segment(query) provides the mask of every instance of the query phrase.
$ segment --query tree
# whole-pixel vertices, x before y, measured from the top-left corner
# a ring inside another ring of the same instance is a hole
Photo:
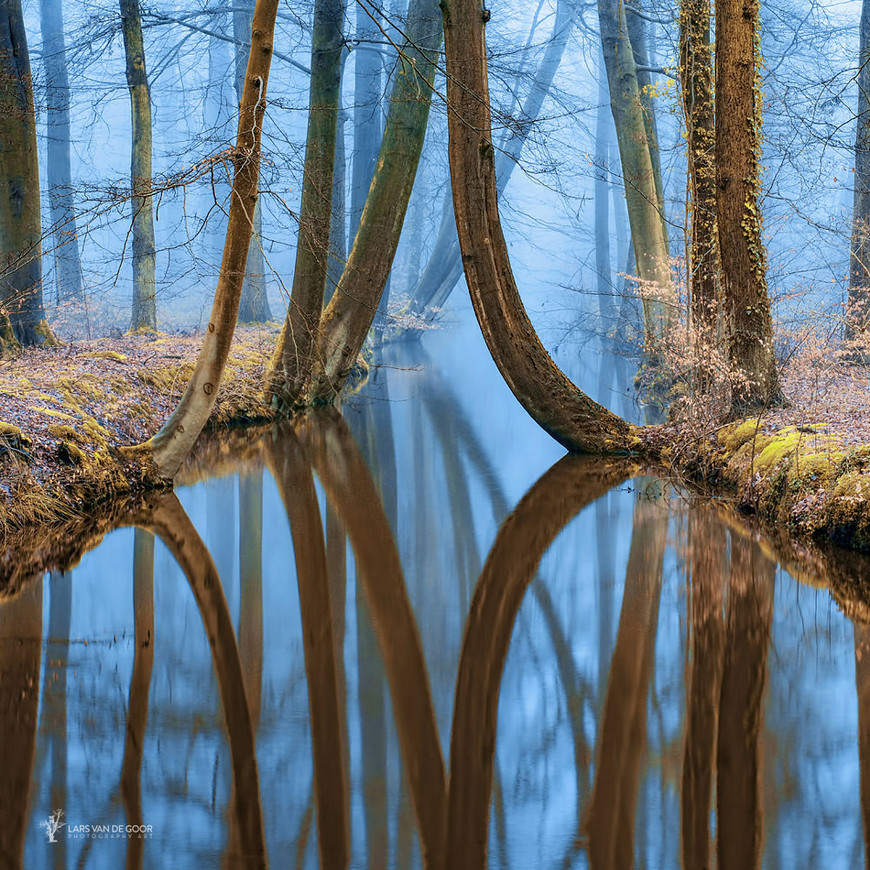
[[[46,112],[47,130],[46,169],[48,183],[54,252],[57,301],[82,298],[82,270],[78,244],[76,215],[73,206],[73,192],[71,168],[70,115],[70,91],[63,26],[63,0],[40,0],[40,9],[43,45],[43,61],[46,79],[47,108]]]
[[[157,434],[144,444],[127,450],[128,455],[144,457],[159,477],[170,479],[174,477],[209,417],[220,385],[235,329],[252,228],[254,210],[257,202],[261,138],[278,0],[257,0],[252,29],[252,39],[244,90],[240,106],[237,142],[233,157],[234,173],[224,252],[209,323],[193,374],[176,409]]]
[[[259,199],[254,214],[252,234],[239,309],[239,323],[260,323],[269,321],[272,317],[267,294],[265,259],[262,250],[262,213]],[[245,73],[250,49],[254,5],[253,0],[235,0],[233,7],[233,32],[235,43],[235,88],[237,100],[241,101],[244,88]]]
[[[126,65],[126,75],[131,101],[132,136],[131,173],[133,300],[130,329],[134,331],[141,329],[157,329],[156,297],[156,261],[152,193],[152,125],[150,92],[146,67],[139,4],[139,0],[119,0]]]
[[[0,0],[0,177],[3,183],[0,193],[0,351],[15,345],[50,345],[55,343],[46,320],[43,303],[41,211],[35,113],[31,68],[20,0]]]
[[[442,34],[436,0],[413,0],[410,6],[385,128],[376,168],[354,243],[336,290],[325,311],[314,319],[314,309],[309,313],[315,341],[297,342],[298,327],[292,325],[295,310],[292,304],[275,353],[270,388],[273,404],[283,408],[331,401],[339,394],[357,359],[373,321],[394,260],[423,145],[428,120],[437,54]],[[322,236],[322,251],[328,247],[328,237]]]
[[[856,130],[854,148],[854,192],[850,257],[848,301],[848,336],[866,338],[870,317],[870,0],[863,0],[859,31],[858,82],[858,102]]]
[[[641,280],[644,317],[645,351],[650,358],[656,357],[665,338],[673,293],[670,265],[670,255],[663,213],[660,172],[656,172],[658,160],[653,128],[643,104],[634,47],[629,32],[624,4],[619,0],[599,0],[598,5],[601,38],[609,87],[611,107],[615,123],[638,276]]]
[[[285,322],[273,357],[271,382],[269,388],[274,403],[290,407],[294,404],[310,373],[323,304],[328,266],[334,166],[340,92],[344,0],[316,0],[314,10],[308,124],[296,256],[290,302]]]
[[[719,265],[716,219],[716,172],[715,153],[716,141],[713,84],[713,63],[710,39],[710,0],[682,0],[680,11],[680,78],[687,139],[687,156],[689,175],[689,198],[691,229],[686,254],[686,270],[690,303],[689,314],[696,354],[700,364],[698,372],[698,387],[703,392],[710,384],[710,374],[704,363],[713,347],[719,310],[717,291],[717,276]]]
[[[771,312],[766,280],[766,255],[763,242],[760,206],[760,176],[762,104],[760,70],[759,0],[719,0],[716,5],[715,111],[716,123],[715,150],[717,201],[717,218],[724,300],[727,307],[729,360],[733,371],[732,408],[735,415],[764,407],[777,401],[780,395],[774,351]]]
[[[588,452],[629,452],[637,443],[632,427],[581,392],[554,363],[541,343],[525,311],[511,268],[509,255],[500,223],[489,104],[483,16],[475,0],[449,0],[443,5],[447,70],[449,153],[453,199],[466,279],[477,319],[491,355],[511,390],[535,421],[567,449]]]

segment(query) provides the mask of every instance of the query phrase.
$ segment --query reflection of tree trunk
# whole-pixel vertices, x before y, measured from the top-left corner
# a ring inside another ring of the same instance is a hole
[[[724,626],[722,618],[725,560],[725,540],[723,528],[712,512],[694,504],[689,519],[688,555],[691,573],[690,595],[691,661],[687,684],[687,705],[681,800],[682,840],[682,858],[684,870],[699,870],[710,867],[710,820],[724,643]]]
[[[155,509],[142,517],[140,525],[158,535],[176,560],[187,578],[197,603],[211,650],[213,664],[217,677],[228,738],[233,776],[233,808],[231,824],[237,826],[237,832],[230,833],[229,842],[231,846],[238,842],[239,854],[228,854],[228,863],[238,865],[245,861],[266,867],[266,854],[255,745],[242,668],[234,631],[222,585],[212,558],[174,493],[163,498]]]
[[[261,471],[239,477],[239,500],[240,532],[239,536],[240,596],[239,646],[254,734],[256,738],[261,708],[261,693],[263,662],[263,617],[262,550],[263,479]]]
[[[310,466],[297,440],[289,429],[272,448],[271,468],[288,516],[293,542],[298,584],[312,737],[319,850],[322,868],[339,868],[349,866],[349,826],[347,788],[342,748],[341,711],[337,685],[326,551],[318,503]]]
[[[731,533],[731,574],[729,587],[725,653],[721,689],[717,751],[717,812],[718,826],[717,845],[719,870],[748,870],[761,867],[762,841],[761,747],[760,742],[763,713],[762,703],[767,673],[767,657],[773,610],[773,599],[776,565],[765,557],[754,543]]]
[[[635,809],[640,779],[640,763],[646,744],[647,699],[653,667],[664,554],[668,525],[668,513],[662,505],[649,502],[648,491],[640,494],[635,509],[633,531],[619,624],[602,715],[599,722],[595,782],[585,826],[588,833],[590,866],[596,870],[616,870],[634,867],[634,831]]]
[[[865,869],[870,867],[870,629],[866,626],[854,623],[854,635],[856,682],[858,705],[858,741],[860,768],[860,795],[864,836]]]
[[[121,774],[121,792],[128,825],[142,826],[143,822],[141,791],[141,771],[148,714],[150,681],[153,667],[155,634],[154,605],[154,538],[152,533],[136,528],[134,540],[133,590],[134,620],[134,660],[130,686],[124,755]],[[127,870],[142,867],[145,840],[133,835],[128,841]]]
[[[324,411],[303,421],[301,437],[308,448],[321,481],[350,538],[357,566],[358,580],[362,584],[387,674],[404,768],[417,820],[425,866],[439,866],[446,804],[446,785],[439,739],[421,642],[405,586],[398,552],[374,484],[345,423],[336,411]]]
[[[51,771],[50,804],[51,811],[67,806],[67,676],[72,602],[72,574],[51,572],[49,586],[49,612],[48,641],[46,645],[44,684],[40,730],[50,746]],[[61,836],[52,851],[55,869],[64,870],[67,862],[66,837]]]
[[[0,754],[0,865],[11,868],[23,866],[25,838],[29,827],[30,790],[37,733],[43,615],[43,584],[41,578],[31,582],[15,597],[0,604]],[[51,807],[53,811],[64,807]]]
[[[450,798],[448,808],[447,859],[449,868],[478,868],[486,866],[488,832],[500,682],[516,616],[528,586],[546,549],[565,524],[583,507],[625,478],[625,468],[571,456],[560,461],[534,485],[501,527],[477,584],[465,629],[456,688],[450,752]]]

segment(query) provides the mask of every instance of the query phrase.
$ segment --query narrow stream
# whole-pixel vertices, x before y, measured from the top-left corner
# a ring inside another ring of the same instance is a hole
[[[420,370],[405,357],[378,371],[340,415],[327,413],[255,440],[238,435],[201,451],[176,494],[160,496],[66,572],[37,577],[0,610],[0,865],[33,868],[370,867],[645,868],[858,867],[865,861],[864,806],[870,812],[870,630],[846,619],[823,584],[798,583],[778,564],[768,543],[706,503],[628,464],[567,456],[529,421],[496,379],[460,368]],[[58,809],[63,823],[49,843],[47,822]]]

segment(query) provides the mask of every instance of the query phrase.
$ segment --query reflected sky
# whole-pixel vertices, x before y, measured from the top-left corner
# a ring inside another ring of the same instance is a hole
[[[155,497],[66,573],[45,574],[0,606],[0,794],[6,822],[0,829],[0,864],[5,867],[379,867],[774,868],[860,866],[864,852],[864,809],[870,806],[870,671],[870,634],[844,617],[826,589],[798,583],[774,562],[771,548],[732,519],[633,465],[566,456],[499,394],[481,391],[479,413],[472,414],[474,373],[457,401],[454,372],[416,368],[406,353],[374,374],[341,415],[321,414],[233,447],[204,449],[177,493]],[[59,808],[65,812],[54,844],[40,824]],[[126,825],[148,828],[146,837],[128,836]]]

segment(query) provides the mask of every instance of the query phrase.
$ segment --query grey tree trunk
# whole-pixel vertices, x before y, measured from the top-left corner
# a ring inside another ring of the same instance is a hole
[[[273,319],[268,302],[265,259],[262,248],[262,223],[261,206],[258,200],[254,213],[252,233],[239,309],[239,323],[262,323]],[[233,11],[233,31],[235,43],[235,85],[237,100],[241,102],[250,49],[254,4],[254,0],[234,0]]]
[[[41,211],[35,113],[30,60],[20,0],[0,0],[0,172],[4,190],[0,198],[0,310],[0,342],[0,352],[19,343],[25,345],[53,344],[54,340],[46,322],[43,303]]]
[[[156,295],[156,261],[152,190],[152,123],[150,93],[147,75],[140,15],[139,0],[119,0],[126,61],[126,76],[131,99],[132,133],[131,175],[133,299],[130,329],[134,331],[141,329],[157,329]]]
[[[68,299],[79,299],[82,295],[82,272],[77,233],[76,217],[73,205],[73,192],[71,168],[70,115],[70,88],[67,68],[63,27],[63,0],[40,0],[40,7],[47,102],[46,114],[47,132],[46,170],[49,192],[58,303]]]

